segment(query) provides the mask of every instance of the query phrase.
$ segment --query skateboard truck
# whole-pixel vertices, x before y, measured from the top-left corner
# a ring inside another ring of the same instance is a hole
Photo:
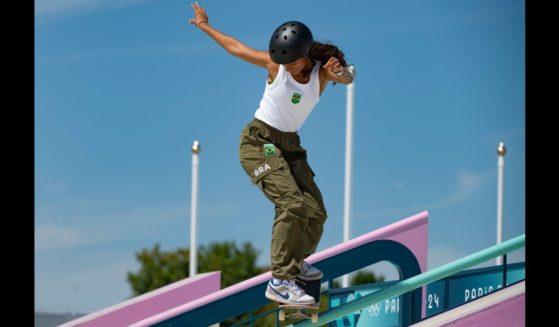
[[[319,307],[318,302],[314,304],[279,304],[278,319],[283,322],[286,318],[299,319],[310,319],[314,323],[318,323],[318,313]],[[288,310],[295,310],[295,312],[288,314]],[[309,311],[309,313],[305,313],[305,311]]]

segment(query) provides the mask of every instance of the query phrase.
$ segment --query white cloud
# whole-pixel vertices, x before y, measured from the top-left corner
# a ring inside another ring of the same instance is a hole
[[[80,230],[74,227],[62,226],[58,226],[51,224],[45,224],[37,227],[35,231],[35,251],[47,251],[77,246],[83,243],[84,239],[83,234]]]
[[[440,199],[425,203],[420,205],[412,206],[405,208],[373,212],[373,215],[378,217],[410,215],[421,211],[446,208],[455,205],[463,203],[467,201],[479,190],[483,183],[491,177],[494,171],[479,173],[460,171],[457,174],[457,186],[456,190],[447,196]],[[401,183],[402,188],[404,184],[403,182],[398,182],[394,185],[395,189]],[[364,216],[368,219],[371,217],[371,213],[367,212]]]
[[[110,306],[125,300],[131,296],[132,291],[126,279],[126,272],[138,270],[138,265],[133,256],[124,254],[100,260],[96,258],[94,263],[85,261],[78,268],[70,267],[58,268],[42,266],[36,267],[35,282],[35,309],[44,311],[59,312],[90,313]]]
[[[435,202],[428,204],[427,208],[435,209],[444,208],[453,205],[457,204],[462,203],[470,199],[480,187],[482,183],[486,180],[491,176],[493,172],[479,173],[472,173],[460,171],[457,176],[458,182],[458,187],[456,191],[451,194],[447,197]]]
[[[160,240],[168,241],[170,235],[183,228],[186,236],[189,227],[185,217],[189,209],[183,205],[124,206],[119,202],[68,197],[66,198],[40,202],[36,208],[35,245],[35,309],[57,312],[92,312],[125,300],[131,295],[130,287],[126,280],[126,272],[136,270],[138,266],[130,244],[134,242],[139,247]],[[70,249],[74,251],[62,251]]]
[[[68,199],[67,201],[57,202],[50,202],[36,207],[35,251],[44,252],[97,244],[105,244],[135,239],[164,239],[169,232],[170,226],[184,228],[186,233],[187,223],[184,218],[188,209],[181,206],[157,207],[142,207],[122,208],[118,203],[106,202],[101,202],[89,199]],[[154,231],[154,226],[158,227]]]

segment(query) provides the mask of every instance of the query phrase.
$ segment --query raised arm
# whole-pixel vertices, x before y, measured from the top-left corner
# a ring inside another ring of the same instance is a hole
[[[221,32],[210,25],[208,16],[203,8],[196,2],[190,6],[194,9],[195,18],[189,20],[189,22],[208,34],[211,38],[228,52],[233,55],[242,59],[250,63],[267,69],[272,62],[270,57],[268,51],[260,51],[247,46],[236,39]]]

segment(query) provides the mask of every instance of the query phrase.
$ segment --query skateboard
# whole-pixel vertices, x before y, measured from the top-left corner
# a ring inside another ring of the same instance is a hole
[[[318,313],[320,305],[320,287],[323,280],[305,281],[297,279],[295,281],[299,287],[301,287],[305,292],[307,294],[311,296],[315,299],[315,303],[309,304],[296,304],[278,303],[279,310],[278,313],[278,317],[280,321],[284,321],[286,317],[296,319],[310,319],[314,323],[318,322]],[[294,310],[296,311],[286,315],[286,313]]]
[[[279,306],[278,317],[280,321],[284,321],[286,318],[299,319],[310,319],[314,323],[318,323],[318,315],[319,305],[318,303],[310,304],[286,304],[280,303]],[[295,310],[295,312],[289,313],[290,310]]]

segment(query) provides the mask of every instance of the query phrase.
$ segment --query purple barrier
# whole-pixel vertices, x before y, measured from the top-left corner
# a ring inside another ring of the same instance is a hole
[[[427,234],[428,212],[425,211],[397,222],[322,251],[311,256],[307,259],[309,263],[315,263],[325,259],[377,240],[391,240],[399,242],[407,247],[413,252],[419,263],[422,272],[425,272],[427,268],[427,259],[428,239]],[[131,325],[130,327],[146,327],[218,300],[268,281],[271,277],[271,272],[267,272],[214,293],[210,294],[198,299],[173,308],[166,311],[150,317]],[[423,289],[423,302],[425,297],[425,286]],[[422,316],[425,316],[425,309],[422,304],[423,309]]]
[[[181,305],[215,292],[220,290],[221,276],[221,271],[200,274],[141,295],[107,308],[82,317],[59,326],[60,327],[68,327],[72,326],[89,327],[126,326]]]

